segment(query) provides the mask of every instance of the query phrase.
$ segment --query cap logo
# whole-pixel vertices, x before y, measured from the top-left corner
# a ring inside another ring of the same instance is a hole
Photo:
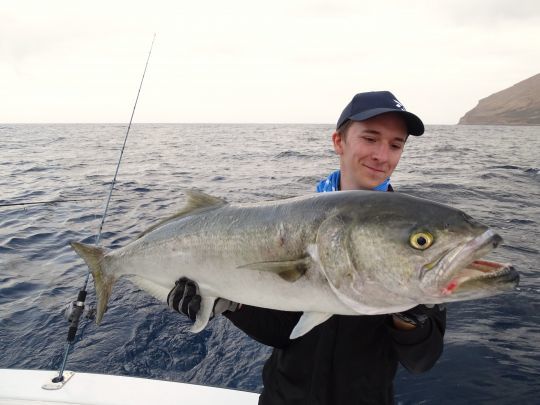
[[[396,99],[393,99],[393,100],[395,103],[397,108],[401,109],[401,110],[405,111],[405,107]]]

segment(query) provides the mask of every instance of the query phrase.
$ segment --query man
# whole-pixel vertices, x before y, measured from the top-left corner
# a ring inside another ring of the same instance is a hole
[[[214,308],[214,315],[222,313],[238,327],[257,341],[275,348],[264,367],[263,376],[264,388],[258,404],[269,405],[300,405],[327,404],[337,405],[360,404],[393,404],[393,384],[398,362],[413,373],[425,371],[432,367],[442,352],[446,318],[445,310],[437,306],[429,308],[422,305],[400,314],[363,316],[335,315],[303,336],[293,340],[288,337],[302,314],[253,307],[218,299]],[[340,159],[340,169],[318,184],[317,191],[363,190],[392,191],[390,177],[399,162],[408,135],[420,136],[424,131],[423,123],[417,116],[407,111],[391,92],[382,91],[357,94],[345,108],[339,119],[332,137],[334,148]],[[196,285],[190,280],[180,279],[169,295],[168,302],[171,307],[195,319],[200,303]]]

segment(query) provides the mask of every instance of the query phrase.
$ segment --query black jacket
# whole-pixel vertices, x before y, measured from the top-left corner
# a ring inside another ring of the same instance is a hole
[[[302,313],[281,311],[244,306],[239,311],[225,314],[235,325],[259,342],[274,347],[273,353],[264,366],[263,375],[264,388],[258,404],[269,405],[301,405],[393,404],[393,381],[399,361],[405,368],[414,373],[425,371],[432,367],[442,352],[446,318],[446,312],[435,308],[424,325],[413,330],[403,331],[394,329],[390,315],[362,316],[351,316],[335,315],[300,338],[290,341],[289,336]]]
[[[429,312],[427,320],[423,326],[408,331],[398,330],[393,327],[391,315],[353,316],[335,315],[298,339],[290,340],[289,335],[301,316],[300,312],[288,312],[244,306],[238,311],[224,314],[238,327],[257,341],[274,348],[271,356],[265,364],[263,372],[264,388],[259,400],[259,405],[329,405],[394,404],[393,382],[399,362],[413,374],[429,370],[442,354],[443,340],[446,324],[446,312],[437,306]],[[390,184],[388,191],[394,192]]]

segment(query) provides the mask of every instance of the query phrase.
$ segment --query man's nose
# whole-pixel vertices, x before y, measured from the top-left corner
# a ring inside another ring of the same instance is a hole
[[[384,162],[388,160],[389,152],[389,147],[383,144],[379,144],[377,148],[375,148],[372,155],[373,159],[374,159],[378,161]]]

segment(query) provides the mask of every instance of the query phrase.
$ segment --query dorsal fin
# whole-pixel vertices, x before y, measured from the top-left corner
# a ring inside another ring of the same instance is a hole
[[[153,225],[140,234],[137,239],[142,237],[161,226],[171,221],[194,213],[208,210],[218,208],[229,203],[224,199],[209,195],[197,189],[186,191],[187,198],[187,202],[183,209],[171,216],[164,219]]]
[[[216,208],[228,204],[228,203],[225,199],[218,197],[212,196],[201,191],[196,189],[186,191],[187,198],[188,197],[186,205],[183,210],[187,213],[196,210],[204,208]]]

